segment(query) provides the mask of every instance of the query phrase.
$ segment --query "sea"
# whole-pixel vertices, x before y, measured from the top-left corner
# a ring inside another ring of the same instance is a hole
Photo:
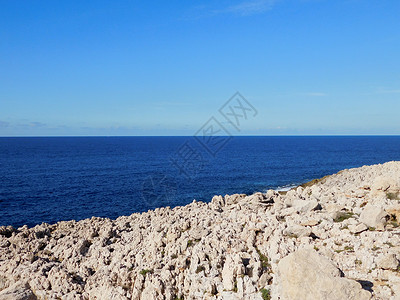
[[[31,226],[45,222],[52,223],[64,220],[80,220],[94,216],[111,218],[154,209],[158,207],[186,205],[194,200],[209,202],[213,196],[238,193],[249,194],[270,189],[284,190],[308,181],[346,169],[396,160],[400,160],[400,136],[262,136],[196,137],[28,137],[0,138],[0,225]]]

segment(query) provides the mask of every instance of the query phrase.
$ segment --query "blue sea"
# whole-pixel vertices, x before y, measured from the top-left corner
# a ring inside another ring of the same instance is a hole
[[[262,137],[222,137],[212,140],[189,137],[58,137],[0,138],[0,225],[20,226],[25,224],[32,226],[43,222],[52,223],[62,220],[78,220],[94,216],[114,218],[163,206],[185,205],[193,200],[208,201],[216,194],[250,193],[288,187],[346,169],[395,160],[400,160],[400,137],[396,136]]]

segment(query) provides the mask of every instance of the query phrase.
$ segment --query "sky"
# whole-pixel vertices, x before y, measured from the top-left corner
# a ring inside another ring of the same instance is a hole
[[[295,0],[175,1],[74,1],[30,1],[0,0],[0,136],[66,136],[193,135],[213,117],[233,135],[263,135],[400,134],[400,0]],[[238,91],[257,112],[241,119],[239,128],[234,128],[218,110]]]

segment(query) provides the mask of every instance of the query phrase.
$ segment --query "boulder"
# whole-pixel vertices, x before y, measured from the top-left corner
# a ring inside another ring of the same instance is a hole
[[[303,200],[297,199],[292,202],[292,207],[294,207],[296,211],[297,211],[301,213],[305,213],[310,211],[317,210],[321,209],[321,207],[317,200],[313,199],[314,200]]]
[[[398,189],[398,185],[396,181],[392,178],[381,176],[377,177],[376,177],[372,185],[371,189],[377,191],[383,191],[396,190]]]
[[[0,299],[5,300],[36,300],[37,298],[32,291],[27,283],[24,283],[18,282],[13,285],[5,289],[0,292]]]
[[[380,257],[377,263],[377,266],[382,269],[389,270],[397,270],[397,269],[399,266],[399,262],[395,255],[393,254],[387,254]]]
[[[279,201],[280,197],[279,193],[273,190],[268,190],[267,193],[264,194],[260,192],[258,192],[246,197],[247,202],[253,203],[256,204],[260,203],[263,204],[269,204],[271,205],[278,201]]]
[[[310,236],[312,232],[311,228],[302,226],[300,225],[294,225],[287,227],[283,232],[283,233],[285,236],[297,238],[302,237],[306,237]]]
[[[315,226],[319,224],[320,222],[319,220],[315,219],[311,219],[307,220],[301,223],[300,225],[303,226]]]
[[[224,200],[226,206],[232,205],[237,203],[242,199],[246,197],[246,194],[234,194],[232,195],[225,195]]]
[[[301,249],[287,256],[280,261],[278,265],[279,279],[279,286],[282,300],[313,299],[335,300],[339,299],[358,300],[366,300],[371,298],[371,294],[367,291],[362,289],[362,286],[356,281],[341,277],[342,272],[330,261],[313,250],[309,249]]]
[[[359,234],[360,233],[367,230],[369,228],[363,223],[361,223],[357,225],[349,225],[348,227],[351,233],[355,234]]]
[[[360,221],[366,225],[366,226],[375,228],[378,230],[384,230],[386,223],[386,218],[388,215],[382,207],[370,204],[367,204],[364,208],[360,216]]]

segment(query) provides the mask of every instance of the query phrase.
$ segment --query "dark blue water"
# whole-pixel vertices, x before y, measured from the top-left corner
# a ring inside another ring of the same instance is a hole
[[[210,148],[208,143],[200,144],[192,137],[61,137],[57,138],[0,138],[0,225],[33,225],[43,222],[53,223],[61,220],[80,219],[96,216],[113,218],[162,206],[173,206],[188,204],[194,199],[208,201],[216,194],[248,193],[300,183],[348,168],[400,159],[400,137],[234,137],[225,144],[225,139]]]

